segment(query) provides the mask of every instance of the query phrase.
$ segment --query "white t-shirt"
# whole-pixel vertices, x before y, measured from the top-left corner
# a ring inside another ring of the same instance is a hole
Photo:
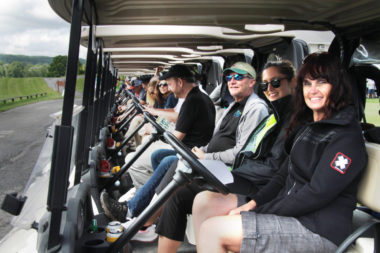
[[[372,79],[368,79],[367,77],[366,81],[367,79],[367,87],[368,89],[372,89],[375,90],[376,88],[375,83]]]
[[[179,113],[182,105],[185,99],[183,98],[179,98],[177,103],[175,107],[174,106],[174,111],[178,113]]]

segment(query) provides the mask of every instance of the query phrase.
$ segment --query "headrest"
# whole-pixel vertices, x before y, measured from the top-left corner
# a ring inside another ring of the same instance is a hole
[[[367,142],[366,144],[366,148],[368,156],[368,164],[366,169],[360,182],[357,196],[360,203],[366,206],[372,210],[380,213],[380,202],[379,198],[380,194],[380,187],[379,183],[380,181],[380,144],[378,144]]]

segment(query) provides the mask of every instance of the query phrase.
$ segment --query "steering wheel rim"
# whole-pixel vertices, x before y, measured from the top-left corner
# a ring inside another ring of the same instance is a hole
[[[142,113],[147,121],[152,124],[155,129],[156,129],[159,134],[163,134],[165,131],[165,129],[157,123],[154,116],[149,113],[150,112],[145,111],[145,109],[140,102],[134,95],[132,98],[132,100],[136,108],[139,112],[140,113]]]
[[[200,163],[195,155],[179,140],[172,134],[171,133],[166,131],[163,135],[165,139],[177,152],[182,158],[186,160],[191,167],[195,172],[203,177],[205,181],[211,185],[214,189],[223,194],[228,194],[229,192],[227,186],[222,183],[208,170]]]

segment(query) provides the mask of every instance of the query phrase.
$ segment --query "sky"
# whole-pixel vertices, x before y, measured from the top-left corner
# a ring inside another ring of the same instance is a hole
[[[51,8],[47,0],[10,0],[12,1],[0,0],[0,53],[5,54],[19,54],[33,56],[47,56],[68,55],[70,25],[56,14]],[[81,47],[80,52],[80,58],[86,58],[86,48]]]

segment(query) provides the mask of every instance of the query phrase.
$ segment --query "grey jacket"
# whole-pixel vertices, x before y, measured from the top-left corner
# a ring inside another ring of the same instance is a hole
[[[250,134],[262,120],[264,118],[268,115],[268,107],[264,100],[260,98],[253,92],[248,99],[244,107],[243,113],[240,118],[238,126],[236,130],[236,145],[232,148],[220,152],[210,153],[205,153],[204,158],[206,160],[219,160],[225,163],[225,164],[232,165],[237,154],[242,148]],[[221,123],[223,119],[235,103],[233,101],[225,111],[217,123],[214,130],[214,134],[219,131]],[[207,145],[199,148],[205,152],[207,151]]]

